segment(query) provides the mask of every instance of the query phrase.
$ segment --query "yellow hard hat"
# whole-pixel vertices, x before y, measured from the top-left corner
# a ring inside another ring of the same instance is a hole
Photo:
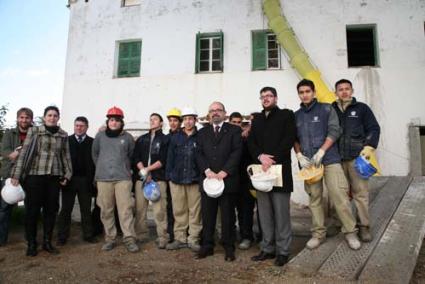
[[[167,117],[176,117],[181,118],[181,111],[177,108],[173,108],[169,110],[167,114]]]
[[[310,185],[318,182],[323,178],[324,170],[324,166],[322,165],[318,168],[317,168],[313,166],[309,168],[304,168],[298,173],[298,177],[300,180],[304,180],[306,183]]]

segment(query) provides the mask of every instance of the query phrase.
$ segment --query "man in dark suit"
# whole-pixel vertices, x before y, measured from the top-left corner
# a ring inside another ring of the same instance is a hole
[[[74,205],[76,196],[78,196],[83,234],[83,239],[90,243],[97,242],[93,235],[93,230],[91,213],[91,209],[93,190],[93,183],[95,168],[91,154],[93,139],[86,134],[88,127],[88,121],[86,117],[80,116],[75,119],[74,124],[74,134],[69,136],[69,142],[73,171],[73,175],[68,186],[62,188],[62,205],[58,220],[58,234],[57,245],[65,245],[70,235],[71,215]]]
[[[225,106],[219,102],[214,102],[209,107],[209,113],[211,124],[201,129],[198,134],[198,148],[196,158],[201,175],[201,206],[203,227],[201,248],[197,255],[199,259],[204,258],[214,253],[214,236],[218,206],[220,207],[222,228],[222,243],[225,250],[225,261],[231,261],[235,260],[235,206],[238,194],[239,186],[239,165],[242,148],[241,139],[241,128],[224,122],[226,115]],[[210,197],[204,192],[202,180],[207,178],[223,180],[225,186],[223,194],[217,198]]]
[[[252,257],[252,261],[262,261],[276,257],[275,265],[280,266],[284,265],[288,260],[290,243],[291,245],[292,235],[290,219],[290,194],[293,190],[293,184],[291,168],[291,149],[294,144],[296,133],[296,129],[294,113],[290,110],[286,109],[280,109],[277,105],[277,93],[275,89],[271,87],[263,87],[260,92],[260,99],[262,103],[263,111],[254,115],[252,123],[251,132],[248,138],[248,145],[251,156],[255,162],[262,165],[263,171],[267,171],[273,164],[282,164],[282,176],[283,186],[279,187],[275,186],[272,191],[268,192],[257,191],[257,200],[263,238],[261,244],[261,250],[260,254]]]

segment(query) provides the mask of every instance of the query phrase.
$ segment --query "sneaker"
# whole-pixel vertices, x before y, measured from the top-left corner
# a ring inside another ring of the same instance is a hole
[[[361,244],[358,238],[356,233],[347,233],[346,235],[345,233],[345,238],[349,247],[354,250],[356,250],[360,249],[361,245]]]
[[[139,251],[140,250],[138,246],[135,242],[132,242],[128,243],[125,245],[127,249],[128,252],[135,253]]]
[[[200,243],[194,242],[196,243],[189,243],[188,246],[193,252],[199,252],[201,248],[202,247],[198,244]]]
[[[360,227],[359,230],[359,236],[361,241],[364,242],[371,242],[372,240],[372,236],[370,232],[369,227]]]
[[[115,246],[115,242],[111,241],[107,241],[102,247],[103,252],[104,251],[108,251],[112,250]]]
[[[243,239],[240,243],[238,247],[240,248],[238,249],[244,250],[248,250],[251,246],[251,240],[247,239]]]
[[[186,248],[187,247],[187,243],[182,242],[178,240],[174,240],[173,242],[166,245],[166,249],[169,250],[177,250],[182,248]]]
[[[324,239],[321,239],[316,237],[312,237],[306,244],[306,247],[311,250],[315,249],[321,245],[322,242],[323,244]]]
[[[157,247],[160,249],[165,249],[168,243],[168,241],[166,240],[159,240],[157,244]]]

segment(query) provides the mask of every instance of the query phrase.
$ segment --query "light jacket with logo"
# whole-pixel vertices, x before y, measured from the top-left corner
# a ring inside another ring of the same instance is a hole
[[[339,140],[339,151],[343,160],[351,160],[357,157],[360,153],[364,146],[370,146],[376,149],[379,143],[380,131],[380,127],[371,109],[366,104],[359,102],[353,97],[351,104],[343,112],[335,101],[332,105],[338,115],[342,130],[342,134]]]
[[[297,127],[297,140],[300,144],[302,154],[311,159],[313,156],[325,142],[326,138],[329,138],[335,142],[326,152],[326,153],[322,160],[324,165],[327,165],[340,162],[341,158],[338,152],[337,140],[341,133],[337,114],[330,104],[319,103],[315,98],[309,106],[301,105],[300,109],[295,112],[296,123]]]
[[[195,129],[193,134],[189,136],[182,130],[172,135],[168,146],[168,150],[166,170],[166,177],[174,183],[179,184],[191,184],[198,183],[199,179],[199,171],[196,162],[197,136],[197,130]]]

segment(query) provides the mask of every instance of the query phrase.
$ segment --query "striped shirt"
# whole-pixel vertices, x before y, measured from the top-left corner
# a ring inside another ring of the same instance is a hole
[[[29,129],[20,154],[12,171],[11,176],[12,178],[19,179],[23,172],[23,158],[28,150],[31,141],[34,135],[38,135],[37,140],[37,145],[36,156],[34,157],[28,175],[48,175],[64,177],[70,180],[72,176],[72,168],[70,152],[67,133],[63,130],[59,128],[58,132],[54,134],[47,131],[44,125],[41,126],[36,126]]]

